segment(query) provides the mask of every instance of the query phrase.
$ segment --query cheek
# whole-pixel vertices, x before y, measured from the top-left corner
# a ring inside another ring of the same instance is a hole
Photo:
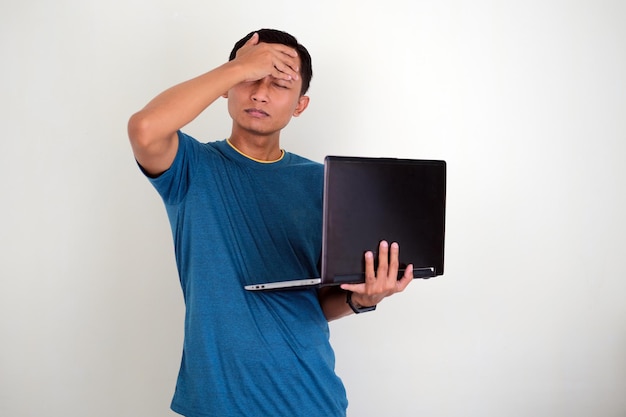
[[[294,96],[290,96],[285,98],[282,104],[286,110],[284,111],[287,113],[291,116],[295,113],[297,108],[298,108],[299,102],[299,97],[297,98],[292,97]]]
[[[244,101],[244,94],[241,90],[237,89],[232,89],[228,91],[227,106],[229,113],[235,112],[243,106]]]
[[[290,104],[286,106],[284,112],[282,112],[282,115],[285,120],[288,120],[292,118],[296,112],[296,109],[297,107],[291,103],[288,103]]]
[[[232,101],[230,97],[229,97],[227,101],[227,108],[228,112],[231,117],[231,119],[236,112],[234,102]]]

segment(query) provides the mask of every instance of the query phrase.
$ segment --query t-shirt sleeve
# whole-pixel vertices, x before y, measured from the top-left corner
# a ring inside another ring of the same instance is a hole
[[[200,143],[193,138],[179,131],[178,136],[179,141],[176,155],[172,164],[168,170],[156,177],[148,177],[149,180],[167,205],[179,204],[185,197],[191,183],[193,175],[198,165],[198,159]]]

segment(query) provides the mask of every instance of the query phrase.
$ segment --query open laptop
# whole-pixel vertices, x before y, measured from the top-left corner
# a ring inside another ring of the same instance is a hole
[[[444,274],[444,252],[446,189],[446,161],[428,160],[327,156],[324,163],[323,233],[322,240],[321,277],[248,285],[244,289],[254,291],[288,289],[303,287],[335,285],[364,282],[364,251],[372,250],[377,261],[379,241],[398,242],[400,263],[398,278],[403,277],[406,265],[413,264],[413,278],[428,278]]]

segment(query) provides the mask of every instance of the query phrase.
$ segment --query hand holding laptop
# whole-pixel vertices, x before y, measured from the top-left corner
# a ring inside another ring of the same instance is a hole
[[[376,305],[385,298],[393,294],[404,291],[413,279],[413,265],[408,265],[405,269],[403,277],[398,280],[399,260],[399,245],[395,242],[390,245],[387,241],[381,241],[379,245],[378,256],[378,267],[375,272],[374,261],[374,255],[372,251],[365,252],[365,282],[357,284],[342,284],[341,288],[353,293],[352,298],[353,302],[363,307]]]

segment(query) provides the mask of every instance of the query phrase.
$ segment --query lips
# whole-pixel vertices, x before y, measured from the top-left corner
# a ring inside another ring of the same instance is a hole
[[[245,110],[246,113],[254,117],[267,117],[270,115],[269,114],[262,110],[254,108],[250,108]]]

